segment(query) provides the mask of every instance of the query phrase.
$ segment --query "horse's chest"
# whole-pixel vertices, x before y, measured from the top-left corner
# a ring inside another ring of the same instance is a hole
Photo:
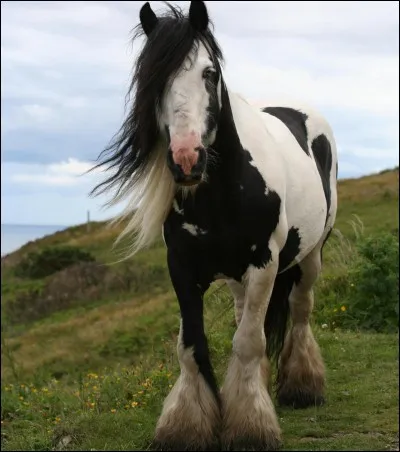
[[[180,256],[181,260],[193,267],[199,278],[208,282],[213,280],[222,274],[235,279],[240,280],[249,265],[262,266],[269,260],[270,256],[268,245],[269,239],[278,222],[280,200],[276,200],[277,204],[271,203],[271,198],[269,205],[256,202],[253,206],[249,203],[243,204],[237,201],[234,208],[230,209],[223,205],[215,206],[208,205],[192,211],[188,206],[180,208],[176,202],[164,226],[164,235],[167,246],[173,252]]]

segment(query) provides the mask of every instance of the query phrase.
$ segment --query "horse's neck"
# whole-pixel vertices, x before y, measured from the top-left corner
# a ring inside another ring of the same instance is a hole
[[[236,118],[235,112],[241,108],[240,104],[248,105],[245,100],[225,87],[222,92],[222,104],[219,121],[218,121],[216,137],[213,147],[217,157],[214,165],[212,165],[212,172],[211,176],[219,180],[224,179],[227,183],[230,176],[237,181],[237,173],[240,168],[243,156],[243,152],[237,128],[237,123],[240,118]]]

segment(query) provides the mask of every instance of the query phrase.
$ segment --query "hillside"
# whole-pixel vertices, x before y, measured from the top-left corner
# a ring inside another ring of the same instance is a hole
[[[92,222],[88,232],[87,225],[79,225],[30,243],[2,259],[2,450],[48,450],[67,437],[66,450],[143,450],[147,447],[164,398],[179,373],[175,350],[179,321],[179,310],[169,279],[165,261],[165,249],[161,240],[149,250],[143,251],[133,259],[117,263],[121,246],[113,251],[112,244],[122,227],[110,229],[103,223]],[[339,181],[339,209],[335,232],[326,247],[323,276],[317,284],[314,329],[326,362],[328,378],[328,404],[321,408],[311,408],[301,412],[279,408],[278,413],[284,433],[285,450],[398,450],[398,333],[367,331],[345,327],[351,320],[346,299],[353,275],[350,271],[358,253],[357,244],[360,236],[378,236],[387,232],[398,238],[398,168],[373,175]],[[222,380],[230,352],[234,318],[231,299],[224,286],[215,283],[206,297],[206,326],[218,378]],[[75,246],[90,252],[95,259],[95,263],[82,263],[41,279],[26,279],[15,276],[15,267],[28,253],[57,245]]]

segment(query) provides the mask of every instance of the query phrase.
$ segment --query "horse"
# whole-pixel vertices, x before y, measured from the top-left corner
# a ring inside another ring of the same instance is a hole
[[[127,235],[132,237],[127,256],[132,256],[162,236],[166,247],[169,275],[180,307],[180,327],[177,346],[180,374],[164,402],[155,427],[152,448],[159,450],[274,450],[282,446],[282,433],[275,409],[270,382],[272,360],[278,367],[276,386],[276,404],[298,408],[324,404],[325,369],[321,352],[309,324],[314,304],[313,287],[322,270],[322,251],[335,223],[337,207],[337,149],[331,126],[319,112],[310,107],[274,104],[259,108],[228,88],[223,75],[224,57],[205,3],[201,1],[191,1],[187,15],[179,8],[169,4],[166,12],[156,14],[147,1],[141,8],[133,39],[142,38],[144,43],[137,57],[128,93],[130,107],[119,130],[97,158],[96,168],[107,168],[107,177],[93,189],[92,194],[108,193],[115,188],[109,204],[128,201],[118,219],[127,219],[127,224],[118,239]],[[203,316],[203,296],[215,280],[225,280],[233,296],[236,326],[231,354],[222,388],[218,387],[210,357]]]

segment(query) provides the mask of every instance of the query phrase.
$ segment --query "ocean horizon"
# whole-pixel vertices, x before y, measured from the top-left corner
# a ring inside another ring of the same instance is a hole
[[[59,225],[39,225],[17,224],[1,224],[1,257],[17,250],[27,243],[31,241],[39,239],[70,227],[71,226]]]

